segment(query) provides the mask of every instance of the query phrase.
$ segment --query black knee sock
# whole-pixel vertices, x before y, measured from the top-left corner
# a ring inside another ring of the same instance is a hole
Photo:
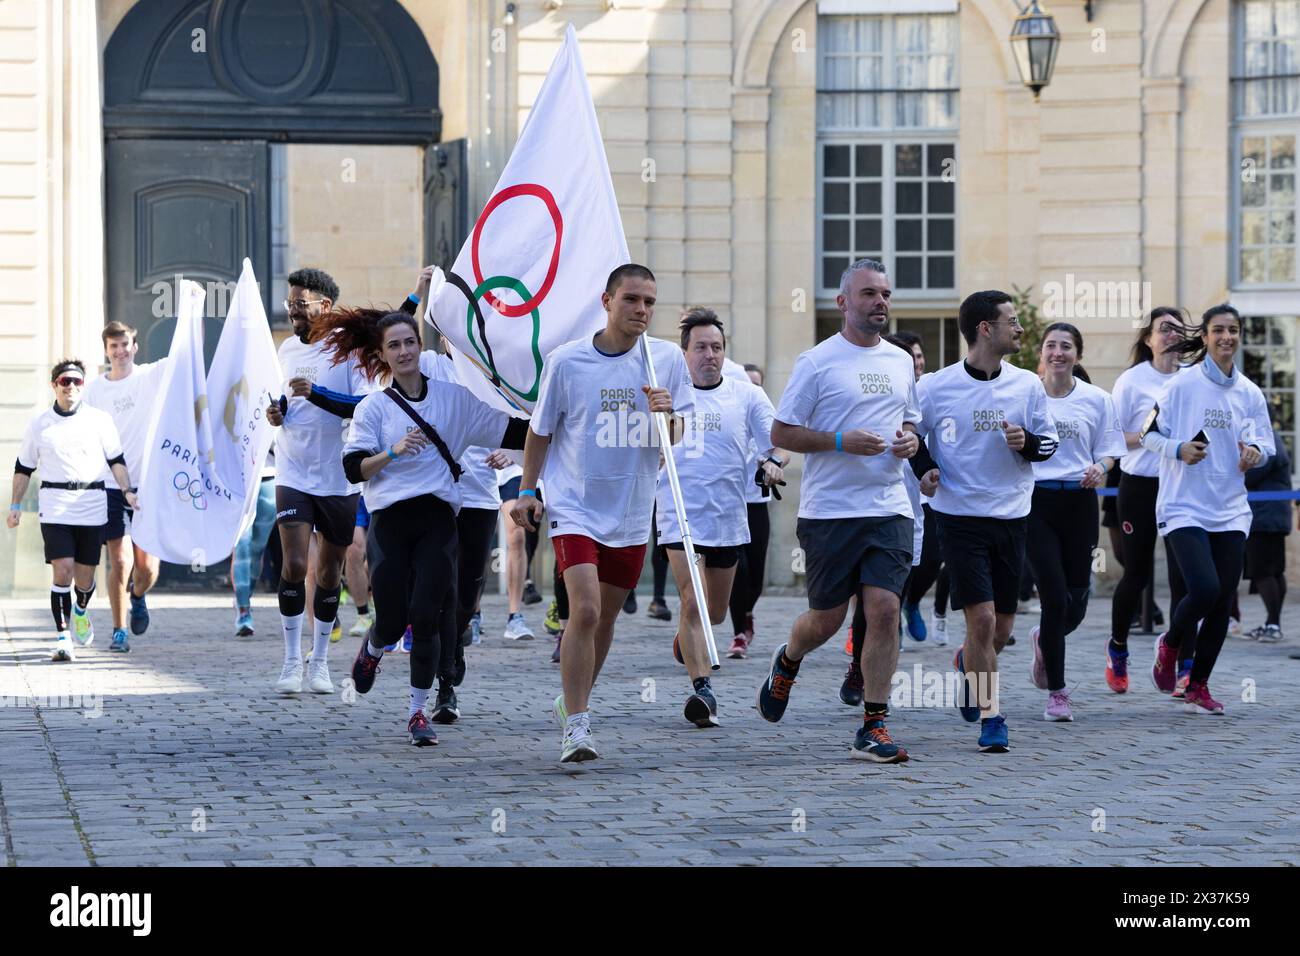
[[[875,720],[882,720],[887,716],[888,708],[887,703],[870,702],[864,701],[864,720],[868,721]]]
[[[286,617],[295,617],[303,613],[305,608],[305,581],[289,582],[282,577],[279,584],[278,595],[280,613]]]
[[[72,610],[72,604],[71,587],[53,585],[51,589],[51,609],[57,631],[61,632],[68,629],[68,623]]]
[[[365,615],[369,613],[369,607],[368,603],[357,605],[358,615]]]
[[[338,604],[341,591],[341,587],[337,586],[329,590],[319,585],[315,589],[313,600],[313,613],[316,620],[324,622],[332,622],[338,618]]]
[[[95,591],[96,587],[93,582],[88,590],[83,590],[79,588],[74,588],[76,595],[76,600],[78,608],[84,612],[88,605]]]

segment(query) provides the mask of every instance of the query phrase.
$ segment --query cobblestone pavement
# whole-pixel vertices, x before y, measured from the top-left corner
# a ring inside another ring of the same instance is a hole
[[[836,698],[846,658],[837,639],[806,659],[784,721],[767,725],[752,707],[766,662],[804,602],[792,597],[764,598],[759,604],[757,650],[749,661],[725,661],[715,679],[724,727],[699,731],[680,718],[688,681],[669,653],[674,626],[637,615],[623,617],[593,701],[593,731],[602,758],[576,773],[561,769],[549,705],[560,683],[549,640],[506,642],[501,598],[484,599],[485,642],[470,650],[460,723],[439,730],[439,747],[414,749],[405,740],[407,659],[389,656],[373,692],[348,704],[342,694],[281,699],[269,691],[279,672],[282,646],[273,596],[256,598],[256,637],[233,638],[233,613],[217,596],[153,595],[153,625],[125,657],[109,653],[107,604],[99,597],[91,613],[99,635],[72,665],[48,662],[49,624],[45,601],[9,602],[0,607],[0,862],[11,865],[271,864],[762,864],[1294,864],[1300,857],[1300,740],[1295,639],[1273,647],[1230,638],[1211,684],[1227,716],[1186,715],[1147,680],[1151,637],[1134,636],[1133,690],[1120,697],[1104,688],[1103,634],[1110,601],[1098,600],[1068,649],[1077,721],[1053,725],[1040,720],[1045,695],[1028,682],[1030,617],[1018,618],[1019,641],[1002,655],[1002,694],[1013,750],[988,756],[976,751],[977,726],[964,724],[950,706],[895,708],[890,728],[913,756],[909,763],[882,767],[848,759],[848,749],[861,714]],[[912,644],[900,658],[900,673],[947,672],[953,649]],[[358,643],[346,637],[330,654],[335,684],[341,685]],[[1300,634],[1300,611],[1290,605],[1283,630]],[[1244,597],[1248,628],[1257,623],[1257,599]],[[539,635],[542,605],[527,610]]]

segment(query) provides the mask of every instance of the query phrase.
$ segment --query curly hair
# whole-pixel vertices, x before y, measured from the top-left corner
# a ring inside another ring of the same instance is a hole
[[[308,339],[312,343],[322,342],[333,354],[332,365],[340,364],[352,356],[371,382],[390,371],[389,366],[383,361],[381,352],[385,330],[393,325],[405,323],[415,331],[418,341],[420,333],[416,319],[408,313],[372,307],[359,307],[342,309],[322,314],[312,321]]]
[[[316,293],[330,299],[332,305],[338,305],[340,292],[337,282],[327,273],[322,270],[314,268],[305,268],[294,271],[287,278],[288,286],[296,286]]]

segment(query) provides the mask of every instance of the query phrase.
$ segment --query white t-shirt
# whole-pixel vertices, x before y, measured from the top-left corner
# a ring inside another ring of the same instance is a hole
[[[1069,394],[1061,398],[1047,397],[1048,412],[1056,426],[1059,443],[1056,453],[1046,461],[1032,463],[1034,480],[1081,481],[1088,466],[1108,456],[1117,458],[1127,453],[1125,438],[1110,396],[1104,390],[1076,378]]]
[[[694,542],[700,546],[725,547],[750,542],[744,488],[747,477],[752,484],[753,472],[746,475],[748,452],[752,441],[767,452],[771,450],[772,405],[764,393],[750,382],[724,377],[712,388],[694,387],[695,408],[686,418],[682,441],[672,449]],[[659,473],[656,520],[660,544],[680,542],[682,537],[666,468]]]
[[[744,366],[727,357],[724,356],[721,372],[722,377],[753,384]]]
[[[1213,382],[1201,367],[1189,367],[1181,374],[1170,378],[1157,399],[1160,407],[1155,431],[1176,442],[1190,441],[1202,429],[1209,439],[1205,459],[1191,466],[1176,458],[1157,457],[1160,467],[1156,511],[1157,530],[1161,537],[1178,528],[1195,527],[1211,532],[1238,531],[1249,534],[1252,518],[1244,482],[1245,476],[1238,468],[1240,453],[1237,442],[1256,445],[1266,458],[1276,452],[1267,403],[1260,389],[1237,370],[1227,386]]]
[[[1112,393],[1112,400],[1122,429],[1126,432],[1138,432],[1144,424],[1159,395],[1178,372],[1180,367],[1167,374],[1161,373],[1155,369],[1151,362],[1147,361],[1126,370],[1117,378]],[[1154,477],[1159,474],[1160,464],[1159,457],[1141,446],[1135,449],[1126,449],[1121,465],[1121,471],[1131,475]]]
[[[87,405],[84,400],[70,413],[64,414],[53,406],[29,421],[16,460],[25,468],[35,468],[32,481],[89,483],[102,480],[107,461],[123,454],[119,435],[111,416],[98,408]],[[107,495],[105,489],[85,489],[81,490],[38,488],[39,520],[43,523],[83,526],[103,526],[107,521]],[[105,487],[118,488],[116,481],[110,478],[112,484]]]
[[[117,381],[110,380],[106,373],[88,382],[83,397],[84,403],[106,412],[113,420],[122,443],[123,453],[132,487],[137,485],[143,474],[143,454],[149,426],[156,409],[156,400],[166,363],[166,359],[134,367],[131,374]],[[111,472],[106,468],[101,475],[106,482],[113,482]],[[115,481],[108,487],[116,487]]]
[[[486,464],[485,459],[492,453],[492,449],[481,446],[470,446],[458,462],[463,470],[460,482],[462,497],[462,507],[481,509],[499,509],[501,502],[497,481],[497,471]]]
[[[839,332],[799,356],[774,418],[779,422],[823,432],[845,432],[860,428],[874,433],[886,442],[886,451],[871,457],[834,451],[807,453],[801,487],[798,517],[818,519],[897,515],[914,518],[903,476],[908,461],[894,457],[890,449],[905,421],[919,427],[922,418],[916,398],[913,356],[885,340],[870,348],[854,345]]]
[[[918,380],[918,391],[928,450],[940,468],[940,484],[930,504],[935,512],[950,515],[1012,519],[1025,517],[1031,509],[1034,473],[1032,464],[1007,445],[1002,422],[1019,425],[1042,440],[1044,452],[1053,449],[1058,440],[1055,426],[1047,410],[1047,395],[1037,375],[1003,361],[998,375],[988,381],[971,376],[963,360]]]
[[[904,474],[904,479],[910,503],[914,513],[914,545],[912,555],[912,567],[921,564],[924,536],[924,516],[922,495],[920,491],[919,479],[913,474],[909,464]]]
[[[507,427],[508,416],[482,402],[462,386],[426,378],[424,396],[407,402],[442,438],[454,460],[460,461],[471,446],[498,446]],[[461,483],[454,481],[450,468],[436,447],[430,443],[414,455],[404,454],[381,470],[365,484],[364,493],[368,510],[376,512],[398,501],[431,494],[446,502],[458,513],[463,499]],[[357,406],[342,455],[361,450],[372,456],[392,446],[409,432],[420,428],[401,407],[381,390],[367,394]]]
[[[642,388],[648,382],[639,344],[619,355],[607,355],[596,349],[592,336],[561,345],[548,356],[530,427],[537,435],[552,438],[543,469],[550,535],[581,534],[609,547],[628,547],[648,542],[658,474],[659,434]],[[694,391],[681,349],[677,344],[646,337],[660,387],[670,390],[675,414],[684,415],[694,408]]]
[[[284,423],[277,431],[277,487],[283,486],[316,496],[336,496],[356,493],[360,487],[348,482],[342,468],[341,461],[348,421],[322,409],[302,397],[290,396]],[[292,377],[305,377],[317,387],[338,395],[361,396],[368,394],[373,388],[352,357],[337,365],[332,364],[333,354],[320,343],[308,345],[291,336],[280,345],[279,355],[284,381],[285,394],[289,395],[287,384]]]

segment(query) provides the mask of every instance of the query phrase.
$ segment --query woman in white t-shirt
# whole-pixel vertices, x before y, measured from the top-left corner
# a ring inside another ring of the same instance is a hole
[[[1110,395],[1089,382],[1079,362],[1083,354],[1083,338],[1076,326],[1059,321],[1046,328],[1041,347],[1043,384],[1048,398],[1048,413],[1057,426],[1058,450],[1049,460],[1033,463],[1035,484],[1027,529],[1027,557],[1034,571],[1042,607],[1039,624],[1029,632],[1034,653],[1031,679],[1036,687],[1049,693],[1044,719],[1050,721],[1073,721],[1065,677],[1065,638],[1082,624],[1090,591],[1092,561],[1099,534],[1099,507],[1096,492],[1127,447]]]
[[[20,525],[21,503],[34,472],[40,471],[38,506],[46,562],[52,566],[51,607],[57,634],[52,660],[69,661],[74,658],[72,636],[82,646],[89,645],[95,636],[86,610],[95,589],[94,577],[99,558],[102,530],[109,517],[103,472],[106,464],[132,510],[139,506],[131,486],[118,432],[111,415],[82,402],[86,369],[79,359],[65,359],[52,367],[51,384],[55,399],[52,407],[33,418],[27,427],[15,463],[7,527],[14,530]],[[71,591],[76,588],[76,605],[73,609]]]
[[[1119,376],[1112,391],[1112,400],[1125,435],[1127,451],[1122,460],[1117,509],[1123,537],[1123,574],[1112,597],[1111,638],[1107,646],[1106,682],[1112,691],[1123,694],[1128,688],[1128,633],[1146,588],[1154,585],[1154,549],[1157,536],[1155,514],[1159,467],[1157,458],[1142,448],[1140,432],[1166,383],[1179,372],[1177,346],[1184,340],[1187,327],[1183,311],[1169,306],[1153,309],[1133,346],[1131,367]],[[1186,592],[1172,554],[1166,546],[1172,609]]]

